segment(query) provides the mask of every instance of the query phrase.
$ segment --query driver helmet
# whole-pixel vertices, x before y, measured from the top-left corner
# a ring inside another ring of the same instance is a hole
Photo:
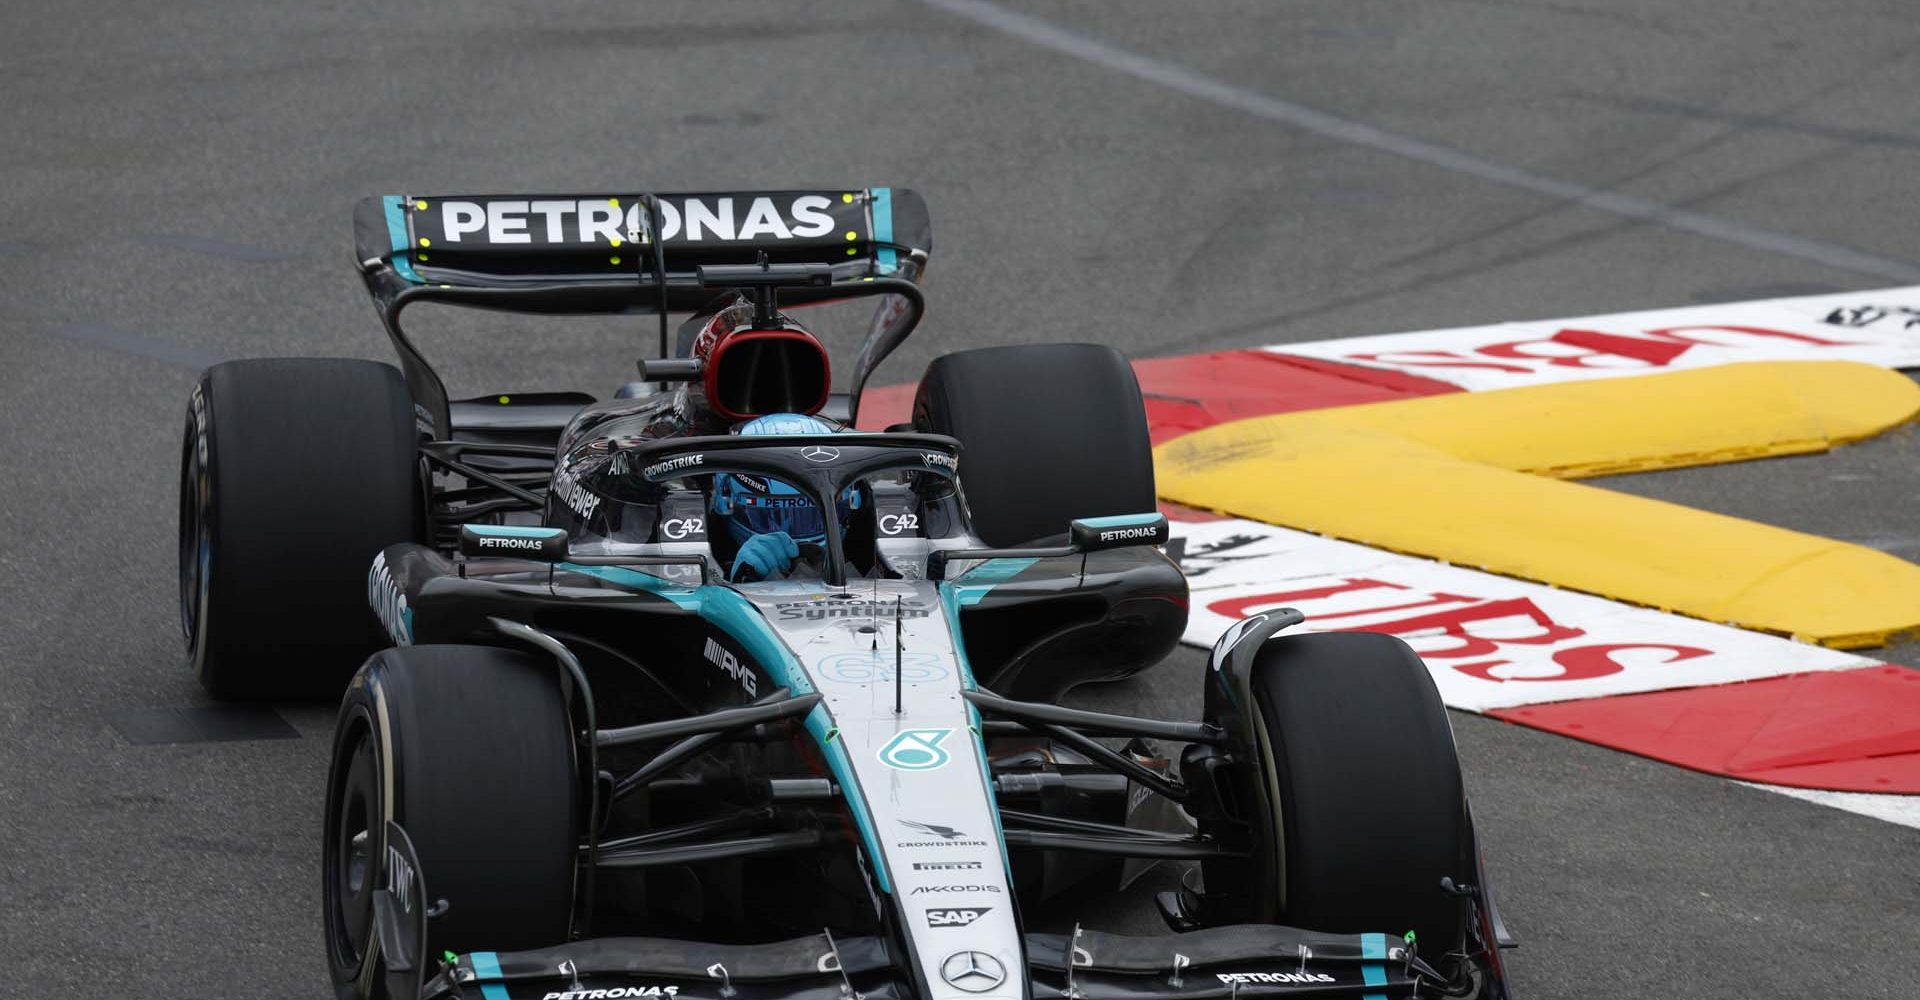
[[[783,481],[735,473],[716,474],[710,507],[713,520],[725,525],[734,542],[742,544],[757,535],[783,531],[799,543],[824,544],[826,525],[818,505],[804,493]],[[761,416],[737,426],[733,432],[743,436],[831,434],[835,428],[817,417],[791,413],[779,413]],[[837,499],[837,520],[844,532],[849,512],[860,507],[858,491],[851,485]]]

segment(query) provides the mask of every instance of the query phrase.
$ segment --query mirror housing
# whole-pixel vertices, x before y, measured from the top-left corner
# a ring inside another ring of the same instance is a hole
[[[1069,539],[1072,546],[1079,551],[1088,552],[1139,545],[1164,545],[1170,540],[1170,524],[1164,513],[1149,513],[1076,519],[1070,522]]]
[[[518,558],[549,563],[565,562],[570,558],[567,529],[556,527],[529,527],[467,524],[460,528],[460,552],[467,557],[499,557]]]

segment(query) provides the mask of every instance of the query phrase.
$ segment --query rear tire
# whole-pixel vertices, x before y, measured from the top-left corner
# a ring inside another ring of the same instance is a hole
[[[382,982],[383,959],[370,943],[371,892],[379,887],[388,818],[403,826],[415,849],[429,901],[446,900],[447,912],[427,922],[431,957],[446,951],[514,950],[562,943],[570,930],[580,818],[580,798],[569,719],[553,666],[522,653],[490,647],[445,645],[385,649],[366,663],[347,692],[336,729],[323,838],[323,889],[329,969],[341,1000],[380,996],[358,984]]]
[[[1251,668],[1252,711],[1236,710],[1217,684],[1207,687],[1207,717],[1232,733],[1239,777],[1232,796],[1248,814],[1238,836],[1250,839],[1253,861],[1208,862],[1204,872],[1211,911],[1217,886],[1228,919],[1275,921],[1310,930],[1347,933],[1415,931],[1420,953],[1432,961],[1460,948],[1465,932],[1462,902],[1439,888],[1443,876],[1463,885],[1474,881],[1471,827],[1450,724],[1430,674],[1413,650],[1397,638],[1369,633],[1321,633],[1270,638],[1258,652]]]
[[[420,512],[415,431],[409,394],[399,372],[387,364],[347,359],[260,359],[223,363],[207,370],[193,392],[186,426],[180,494],[180,571],[182,623],[190,664],[208,692],[221,699],[335,698],[362,660],[386,641],[366,602],[366,579],[373,557],[386,546],[415,538]]]
[[[929,365],[916,394],[913,421],[917,430],[953,436],[962,442],[961,475],[975,532],[991,546],[1016,546],[1063,534],[1074,518],[1150,512],[1156,508],[1152,452],[1141,394],[1132,368],[1117,350],[1097,344],[1046,344],[984,348],[940,356]]]

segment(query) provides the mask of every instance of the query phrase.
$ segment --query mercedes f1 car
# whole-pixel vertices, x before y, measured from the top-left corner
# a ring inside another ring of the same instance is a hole
[[[190,397],[180,502],[182,614],[192,668],[222,698],[344,697],[333,742],[321,863],[327,962],[339,997],[754,1000],[1510,996],[1499,950],[1508,943],[1486,883],[1446,713],[1420,660],[1398,639],[1374,634],[1280,634],[1300,616],[1278,611],[1242,622],[1220,640],[1202,677],[1204,716],[1195,722],[1126,717],[1059,705],[1075,684],[1124,678],[1161,661],[1184,631],[1188,594],[1156,505],[1141,394],[1126,361],[1104,345],[1023,345],[947,354],[926,369],[908,424],[855,432],[866,379],[919,322],[931,235],[925,204],[910,191],[879,189],[719,194],[375,198],[355,214],[358,265],[402,363],[281,358],[210,368]],[[660,348],[614,398],[516,391],[454,401],[401,327],[402,311],[420,301],[538,314],[656,314]],[[785,502],[819,511],[826,528],[782,576],[731,572],[739,540],[711,523],[719,478],[785,485]],[[1156,901],[1168,933],[1133,937],[1086,927],[1091,906],[1153,863],[1184,869]],[[825,349],[789,309],[857,298],[878,304],[845,392],[834,392]],[[840,431],[825,436],[730,432],[761,414],[815,414]]]

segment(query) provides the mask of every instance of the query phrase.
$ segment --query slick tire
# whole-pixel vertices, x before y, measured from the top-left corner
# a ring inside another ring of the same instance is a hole
[[[184,441],[179,505],[181,618],[189,663],[208,693],[223,699],[287,700],[337,697],[356,667],[386,640],[367,606],[367,575],[374,556],[388,545],[413,539],[421,514],[411,401],[400,373],[388,364],[346,359],[260,359],[223,363],[206,370],[191,396]]]
[[[446,951],[515,950],[563,943],[570,929],[581,806],[569,717],[553,663],[521,653],[485,646],[440,645],[388,649],[374,654],[349,685],[336,726],[323,837],[323,889],[329,969],[341,1000],[379,997],[383,961],[372,940],[372,893],[383,886],[387,819],[403,827],[415,850],[428,901],[446,900],[447,910],[428,921],[426,946],[433,958]]]
[[[1270,638],[1257,653],[1250,675],[1252,706],[1233,708],[1216,684],[1207,689],[1207,717],[1232,733],[1239,779],[1231,797],[1241,804],[1252,861],[1208,862],[1203,873],[1211,908],[1216,886],[1232,919],[1278,922],[1315,931],[1415,933],[1419,954],[1434,962],[1460,947],[1466,927],[1462,901],[1440,889],[1443,876],[1461,885],[1473,883],[1475,870],[1470,821],[1449,719],[1430,675],[1417,655],[1398,638],[1370,633],[1319,633]]]
[[[1131,367],[1119,351],[1097,344],[1047,344],[984,348],[945,355],[932,361],[919,384],[912,419],[916,430],[953,436],[964,444],[959,470],[975,531],[988,545],[1017,546],[1064,534],[1073,518],[1150,512],[1157,509],[1152,454],[1141,393]]]

